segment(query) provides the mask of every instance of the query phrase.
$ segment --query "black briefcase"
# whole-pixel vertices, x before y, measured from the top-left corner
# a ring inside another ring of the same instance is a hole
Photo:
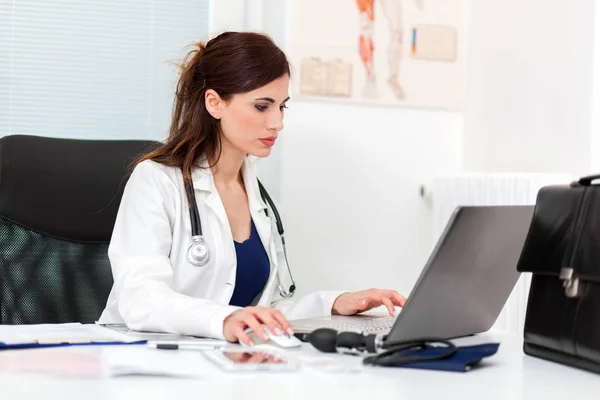
[[[592,184],[600,175],[583,178],[569,185],[543,187],[538,193],[533,217],[517,268],[520,272],[531,272],[532,276],[524,332],[524,352],[529,355],[600,373],[600,185]]]

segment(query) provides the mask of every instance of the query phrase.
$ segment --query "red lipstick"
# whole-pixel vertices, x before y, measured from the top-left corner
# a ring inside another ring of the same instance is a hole
[[[268,137],[259,139],[264,145],[268,147],[272,147],[274,145],[276,138],[277,137],[272,136],[270,137]]]

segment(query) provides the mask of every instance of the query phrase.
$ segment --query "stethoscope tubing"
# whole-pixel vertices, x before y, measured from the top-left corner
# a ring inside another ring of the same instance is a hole
[[[192,241],[187,253],[187,260],[193,265],[200,267],[205,266],[210,260],[210,252],[203,236],[201,221],[197,204],[193,182],[184,182],[189,209],[191,225]],[[281,239],[283,248],[285,261],[290,279],[292,283],[289,289],[285,291],[280,282],[279,287],[279,293],[282,298],[291,298],[296,288],[295,281],[292,274],[287,255],[283,224],[279,213],[272,199],[260,181],[257,179],[261,197],[271,209],[274,215],[277,229]],[[268,207],[265,211],[268,217]]]

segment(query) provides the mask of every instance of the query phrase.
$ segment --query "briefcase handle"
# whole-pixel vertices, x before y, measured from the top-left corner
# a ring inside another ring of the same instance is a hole
[[[583,177],[582,177],[578,180],[577,184],[584,186],[590,186],[592,183],[592,181],[600,179],[600,174],[595,174],[597,175],[591,175]]]

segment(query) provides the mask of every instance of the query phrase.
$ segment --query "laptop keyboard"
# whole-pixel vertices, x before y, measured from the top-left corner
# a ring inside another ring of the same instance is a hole
[[[322,327],[333,329],[339,331],[345,331],[370,332],[374,332],[382,330],[387,330],[391,329],[394,324],[396,317],[384,317],[380,318],[377,318],[361,320],[358,320],[350,322],[338,323],[334,323],[326,325]]]

